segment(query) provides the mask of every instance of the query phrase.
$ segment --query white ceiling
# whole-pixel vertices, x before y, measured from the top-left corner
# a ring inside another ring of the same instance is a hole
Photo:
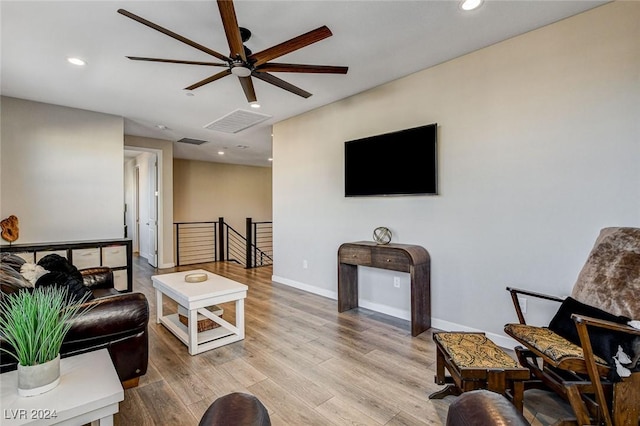
[[[192,91],[195,96],[187,96],[184,88],[221,70],[213,67],[129,61],[125,55],[219,62],[208,55],[117,13],[122,8],[226,55],[228,46],[215,1],[6,1],[0,2],[2,47],[0,76],[2,95],[96,111],[125,117],[125,134],[175,141],[184,137],[206,140],[206,145],[194,146],[174,143],[174,155],[178,158],[267,166],[271,151],[271,128],[274,123],[570,16],[600,5],[607,1],[581,0],[487,1],[476,11],[463,13],[457,0],[387,1],[310,1],[236,0],[235,7],[239,25],[250,29],[253,35],[246,44],[254,53],[323,25],[332,29],[333,36],[277,59],[281,62],[349,66],[348,75],[279,73],[275,75],[314,94],[305,99],[256,79],[254,85],[261,108],[256,111],[273,117],[240,133],[229,134],[203,129],[205,125],[237,109],[250,110],[236,76],[229,76]],[[68,56],[82,57],[89,64],[83,69],[66,62]],[[157,129],[158,124],[167,126],[167,130]]]

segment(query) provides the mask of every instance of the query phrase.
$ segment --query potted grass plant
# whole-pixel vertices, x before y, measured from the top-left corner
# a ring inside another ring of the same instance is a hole
[[[37,288],[32,291],[20,291],[3,297],[0,314],[0,333],[5,340],[10,343],[14,351],[4,350],[18,360],[18,393],[22,396],[34,396],[55,388],[60,381],[60,351],[64,338],[72,325],[72,320],[86,313],[90,309],[82,304],[85,299],[72,302],[66,288],[50,286]]]

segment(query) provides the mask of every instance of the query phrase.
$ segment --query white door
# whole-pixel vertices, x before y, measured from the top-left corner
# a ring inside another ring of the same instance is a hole
[[[148,263],[152,266],[157,267],[158,261],[157,259],[158,255],[157,226],[158,228],[158,187],[157,183],[158,179],[157,166],[157,155],[152,155],[149,161],[149,200],[150,204],[149,209],[149,252]]]
[[[137,165],[134,170],[134,219],[133,242],[133,251],[139,254],[140,250],[140,169]]]

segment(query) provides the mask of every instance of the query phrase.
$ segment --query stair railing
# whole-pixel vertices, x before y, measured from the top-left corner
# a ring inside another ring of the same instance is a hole
[[[177,265],[212,262],[218,258],[218,240],[217,236],[218,230],[218,222],[212,221],[208,222],[174,222],[176,235],[176,247],[175,252]]]
[[[255,222],[250,218],[246,218],[246,237],[225,222],[222,216],[217,221],[201,222],[175,222],[176,232],[176,247],[175,252],[178,266],[183,265],[219,261],[232,261],[243,265],[247,268],[251,268],[273,264],[272,222]]]
[[[246,250],[247,268],[251,268],[273,264],[273,239],[272,222],[253,222],[251,218],[246,218],[246,233],[247,237]]]

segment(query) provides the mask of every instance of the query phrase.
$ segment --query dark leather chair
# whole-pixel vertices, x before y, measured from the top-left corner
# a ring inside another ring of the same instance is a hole
[[[500,426],[504,425],[523,426],[529,426],[530,424],[513,404],[503,396],[497,393],[485,390],[476,390],[474,391],[466,392],[457,398],[449,407],[446,423],[446,426]]]
[[[109,352],[120,380],[125,388],[137,386],[139,377],[146,373],[148,364],[148,333],[149,307],[146,297],[140,293],[121,293],[114,288],[113,274],[110,268],[103,267],[81,270],[84,285],[91,289],[94,298],[84,304],[94,306],[88,313],[74,321],[63,343],[61,350],[61,358],[106,348]],[[1,351],[0,364],[0,372],[17,369],[17,360]],[[10,348],[10,344],[0,337],[0,348]],[[3,292],[8,290],[3,285]]]
[[[270,426],[271,424],[268,412],[266,408],[255,396],[248,394],[236,392],[226,395],[215,400],[207,410],[200,421],[199,426]]]

